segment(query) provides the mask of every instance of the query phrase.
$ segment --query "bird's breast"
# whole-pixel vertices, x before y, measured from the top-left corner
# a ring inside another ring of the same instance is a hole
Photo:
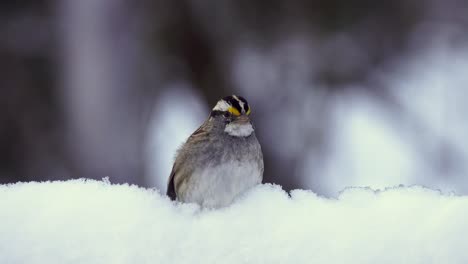
[[[225,206],[231,203],[235,197],[256,185],[262,182],[262,169],[257,161],[251,160],[247,161],[235,160],[215,165],[212,164],[205,167],[195,170],[187,183],[184,197],[179,197],[185,202],[194,202],[200,204],[205,207],[210,207],[215,208]]]

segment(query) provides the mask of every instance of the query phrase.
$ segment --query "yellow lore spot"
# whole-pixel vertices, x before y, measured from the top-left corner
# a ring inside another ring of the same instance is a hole
[[[248,110],[246,113],[246,115],[250,115],[251,111],[250,106]]]
[[[235,108],[233,107],[229,107],[228,110],[230,113],[236,116],[240,116],[240,112]]]

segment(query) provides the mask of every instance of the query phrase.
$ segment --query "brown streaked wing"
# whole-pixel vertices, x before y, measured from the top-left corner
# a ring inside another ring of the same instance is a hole
[[[175,172],[174,167],[176,166],[173,166],[170,176],[167,189],[166,194],[171,200],[176,200],[177,197],[175,189],[174,180]]]
[[[175,180],[175,176],[177,169],[176,170],[177,163],[177,159],[174,163],[170,176],[167,188],[166,195],[172,199],[170,200],[176,200],[177,196]],[[191,135],[187,140],[187,143],[191,144],[196,143],[200,141],[203,141],[208,135],[207,129],[205,124],[201,126],[193,133]]]

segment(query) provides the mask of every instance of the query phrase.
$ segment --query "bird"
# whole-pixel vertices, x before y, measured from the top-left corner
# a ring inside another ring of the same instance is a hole
[[[215,105],[206,121],[194,132],[190,136],[177,152],[176,156],[168,182],[166,196],[183,203],[197,203],[203,208],[219,208],[228,206],[241,194],[261,183],[263,178],[264,166],[263,155],[260,144],[256,136],[254,127],[250,117],[251,109],[246,99],[240,96],[232,95],[220,99]]]

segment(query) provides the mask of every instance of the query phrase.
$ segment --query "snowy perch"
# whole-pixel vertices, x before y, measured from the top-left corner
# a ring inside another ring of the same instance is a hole
[[[468,235],[468,197],[448,195],[419,187],[395,188],[380,192],[360,188],[347,190],[335,200],[318,197],[313,192],[299,190],[293,191],[290,197],[277,186],[263,185],[257,187],[239,199],[230,207],[212,211],[199,209],[195,204],[174,204],[156,191],[125,185],[117,185],[96,181],[73,180],[64,182],[29,183],[0,186],[0,264],[21,263],[200,263],[468,263],[468,245],[465,240]]]

